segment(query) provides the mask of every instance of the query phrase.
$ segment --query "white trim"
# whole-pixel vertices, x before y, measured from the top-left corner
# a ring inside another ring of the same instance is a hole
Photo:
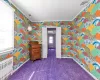
[[[40,21],[34,21],[31,19],[30,19],[28,15],[23,12],[25,11],[23,11],[14,4],[12,0],[9,0],[9,2],[13,4],[19,11],[21,11],[22,14],[26,16],[24,17],[26,17],[32,22],[52,22],[65,21],[72,21],[74,19],[70,20],[51,20],[53,21],[50,20],[46,21],[48,20]]]
[[[46,27],[42,27],[42,58],[47,58],[48,50],[47,37],[48,37],[47,32],[47,28]]]
[[[6,1],[2,0],[1,1],[5,4],[13,11],[15,11],[15,9],[10,6]]]
[[[72,59],[84,70],[92,77],[96,80],[98,80],[96,77],[87,70],[80,64],[79,64],[75,58]]]
[[[15,43],[14,39],[15,41],[14,36],[14,29],[15,25],[14,27],[15,22],[14,24],[15,16],[14,17],[15,13],[13,13],[13,22],[12,26],[13,24],[12,28],[13,27],[12,33],[13,32],[12,34],[13,38],[12,36],[13,40],[13,48],[14,48],[14,41]],[[13,49],[13,50],[14,50],[14,49]]]
[[[87,2],[87,5],[83,5],[84,7],[85,8],[81,9],[81,11],[74,17],[70,20],[51,20],[53,21],[49,20],[39,21],[34,21],[31,19],[30,19],[28,15],[27,15],[20,9],[14,4],[12,0],[9,0],[9,2],[11,2],[16,8],[22,12],[22,14],[23,14],[32,22],[51,22],[55,21],[53,22],[64,21],[73,21],[84,9],[90,5],[93,0],[90,0],[88,4]]]
[[[32,22],[31,18],[30,20],[29,18],[23,11],[14,4],[12,0],[9,0],[9,2],[13,4],[16,8],[17,9],[29,20]]]
[[[69,58],[74,60],[72,61],[74,61],[84,70],[92,77],[96,80],[98,80],[96,77],[87,70],[80,64],[79,64],[75,58],[71,57],[61,57],[64,58],[69,59]]]
[[[74,20],[72,19],[70,20],[47,20],[41,21],[37,21],[29,20],[34,23],[35,22],[39,23],[37,22],[44,22],[42,23],[47,22],[63,22],[61,21],[69,22]]]
[[[47,28],[57,28],[57,26],[44,26]]]
[[[8,49],[7,49],[1,52],[0,51],[0,56],[4,55],[5,54],[11,53],[14,49],[13,47]]]
[[[61,43],[58,42],[61,42],[61,38],[60,39],[58,39],[58,36],[57,36],[58,34],[59,33],[59,37],[61,37],[61,27],[57,27],[57,26],[45,26],[48,29],[48,28],[56,28],[56,58],[61,58]],[[57,43],[59,43],[58,45]],[[60,33],[59,32],[60,32]],[[59,51],[58,51],[59,50]]]
[[[61,58],[61,27],[56,27],[56,58]]]
[[[86,6],[82,9],[81,10],[72,20],[73,21],[83,10],[91,4],[93,0],[89,0],[91,1],[86,5],[88,6]]]
[[[25,63],[29,61],[29,59],[27,59],[22,65],[17,68],[18,69],[13,70],[12,75],[14,73],[22,67]]]
[[[48,28],[56,28],[56,32],[57,32],[57,29],[58,31],[61,32],[61,27],[57,27],[57,26],[44,26],[44,27],[42,27],[42,34],[44,37],[42,37],[42,49],[43,51],[42,51],[42,58],[47,58],[48,50],[45,49],[49,49],[47,48],[48,47],[47,40],[46,40],[48,35],[47,35],[47,30]],[[58,44],[56,44],[56,58],[61,58],[61,43]],[[57,39],[57,36],[56,36],[56,42],[61,42],[61,40]],[[56,35],[59,35],[56,33]],[[59,33],[61,35],[61,33]],[[59,40],[59,41],[57,41],[57,40]],[[57,49],[58,47],[59,49]],[[58,52],[57,50],[59,50]],[[45,32],[44,29],[45,29]],[[44,37],[46,37],[44,38]],[[43,41],[43,40],[45,40]],[[59,30],[58,29],[59,29]],[[61,39],[61,38],[60,38]],[[59,45],[59,46],[58,45]]]
[[[70,59],[68,58],[73,59],[72,57],[67,57],[69,56],[65,57],[62,56],[61,58],[65,58]]]
[[[84,9],[90,5],[93,0],[89,0],[91,1],[86,5],[82,5],[85,6],[82,10],[81,8],[81,11],[74,17],[70,20],[51,20],[53,21],[49,20],[40,21],[36,21],[30,20],[33,22],[54,22],[52,21],[56,22],[61,21],[67,21],[65,22],[69,21],[69,22],[74,20]]]

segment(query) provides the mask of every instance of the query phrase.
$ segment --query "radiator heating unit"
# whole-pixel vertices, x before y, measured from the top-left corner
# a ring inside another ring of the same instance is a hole
[[[11,57],[9,58],[4,60],[0,62],[0,80],[7,80],[8,76],[12,74],[13,68],[13,57]]]

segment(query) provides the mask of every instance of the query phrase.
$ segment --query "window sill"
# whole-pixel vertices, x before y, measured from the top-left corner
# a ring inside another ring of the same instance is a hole
[[[14,49],[15,48],[11,48],[4,50],[0,52],[0,56],[6,54],[11,53]]]

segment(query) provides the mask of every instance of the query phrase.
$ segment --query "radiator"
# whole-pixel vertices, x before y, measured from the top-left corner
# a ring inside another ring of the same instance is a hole
[[[6,80],[11,73],[12,75],[13,67],[13,57],[12,57],[10,58],[9,58],[0,62],[0,80]]]

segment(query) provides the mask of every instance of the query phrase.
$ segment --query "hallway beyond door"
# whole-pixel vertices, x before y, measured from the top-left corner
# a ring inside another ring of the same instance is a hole
[[[56,58],[56,49],[48,49],[48,57],[46,58]]]

